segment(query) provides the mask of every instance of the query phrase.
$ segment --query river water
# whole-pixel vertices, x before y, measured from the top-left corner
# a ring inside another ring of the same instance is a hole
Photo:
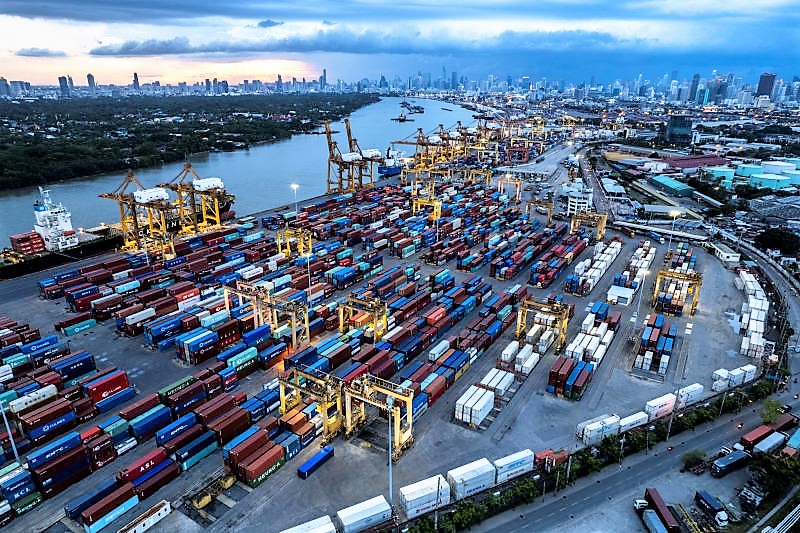
[[[326,192],[328,150],[325,135],[296,135],[289,140],[252,147],[248,150],[192,156],[192,165],[202,178],[217,176],[223,179],[227,189],[236,196],[234,208],[238,216],[292,203],[295,198],[290,183],[298,183],[297,199],[320,195]],[[409,115],[415,120],[402,123],[390,120],[402,111],[400,98],[385,98],[380,101],[356,111],[350,117],[352,132],[362,149],[375,148],[385,151],[395,140],[414,140],[418,128],[429,134],[441,124],[449,130],[460,120],[464,126],[473,126],[475,122],[470,111],[448,103],[415,98],[408,101],[425,108],[425,113]],[[115,190],[123,181],[124,171],[50,184],[51,197],[72,210],[73,227],[91,227],[103,222],[111,224],[119,221],[119,210],[115,201],[98,198],[98,194]],[[8,246],[7,235],[30,231],[33,226],[32,204],[38,197],[38,189],[32,187],[0,192],[0,248]],[[146,188],[170,181],[182,171],[183,163],[173,163],[161,167],[136,170],[136,177]],[[330,128],[339,132],[334,136],[343,152],[348,152],[344,123],[332,123]],[[396,149],[405,151],[408,156],[413,155],[414,146],[396,145]]]

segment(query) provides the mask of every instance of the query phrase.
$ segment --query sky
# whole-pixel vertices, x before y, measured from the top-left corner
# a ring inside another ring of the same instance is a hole
[[[236,84],[245,79],[272,82],[277,76],[316,79],[325,67],[328,81],[388,78],[402,78],[429,71],[434,78],[454,71],[473,80],[488,75],[556,79],[572,81],[631,79],[641,74],[652,81],[676,70],[680,79],[731,72],[754,84],[761,72],[774,72],[788,81],[800,73],[800,0],[405,0],[397,3],[381,0],[7,0],[0,0],[0,77],[55,86],[58,75],[72,75],[76,85],[86,85],[86,73],[92,73],[99,84],[129,84],[135,71],[141,83],[158,80],[163,84],[217,77]]]

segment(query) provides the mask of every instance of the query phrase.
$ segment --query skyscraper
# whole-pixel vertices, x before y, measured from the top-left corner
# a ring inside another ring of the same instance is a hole
[[[697,92],[699,85],[700,75],[697,73],[695,73],[692,78],[691,86],[689,87],[688,98],[690,101],[695,101],[697,97]]]
[[[755,97],[762,96],[770,96],[772,92],[775,82],[776,74],[772,73],[763,73],[760,77]]]
[[[7,80],[3,77],[0,77],[0,97],[6,97],[10,96],[10,87]]]
[[[71,96],[74,92],[74,85],[73,80],[70,75],[67,76],[67,81],[70,94]]]
[[[133,81],[132,85],[133,89],[137,91],[140,89],[140,85],[138,77],[138,73],[134,72],[133,75]]]
[[[60,92],[60,96],[63,98],[70,98],[70,93],[67,78],[66,76],[60,76],[58,77]]]
[[[320,81],[320,87],[324,89],[327,85],[327,74],[326,69],[323,69],[323,72]]]
[[[90,93],[94,95],[96,88],[94,75],[90,73],[88,74],[87,75],[87,81]]]

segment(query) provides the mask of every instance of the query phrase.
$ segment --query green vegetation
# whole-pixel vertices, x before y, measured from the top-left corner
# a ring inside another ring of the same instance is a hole
[[[706,454],[703,450],[695,449],[684,454],[682,457],[683,464],[685,469],[689,469],[695,466],[699,465],[705,461]]]
[[[800,250],[800,237],[792,231],[780,228],[768,228],[756,236],[754,241],[757,248],[764,250],[769,249],[777,249],[784,255],[792,255],[796,253]]]
[[[269,95],[230,97],[147,97],[20,101],[0,100],[0,188],[12,188],[75,178],[93,174],[145,167],[183,160],[191,153],[245,149],[253,144],[288,139],[291,135],[316,130],[325,120],[337,120],[357,109],[376,101],[378,97],[362,94],[320,95]]]
[[[761,413],[761,417],[764,424],[774,424],[779,418],[782,413],[781,408],[781,403],[776,400],[766,400],[763,405]]]

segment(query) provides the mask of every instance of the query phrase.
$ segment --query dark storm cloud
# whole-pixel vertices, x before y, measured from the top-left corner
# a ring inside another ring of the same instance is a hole
[[[193,46],[185,36],[167,40],[130,41],[120,44],[105,45],[92,49],[90,53],[96,56],[137,56],[265,52],[332,52],[358,54],[386,53],[390,54],[449,53],[491,53],[495,52],[555,50],[612,49],[632,45],[647,46],[647,41],[621,41],[607,33],[574,31],[538,32],[504,32],[496,37],[478,40],[460,39],[447,39],[438,35],[435,39],[424,38],[421,34],[396,33],[374,30],[356,31],[335,27],[307,35],[297,35],[260,41],[217,41]]]
[[[261,21],[257,24],[258,27],[263,28],[269,28],[277,26],[284,24],[283,22],[280,22],[269,19]]]
[[[15,52],[15,56],[28,57],[66,57],[66,53],[62,51],[52,50],[41,48],[24,48]]]

